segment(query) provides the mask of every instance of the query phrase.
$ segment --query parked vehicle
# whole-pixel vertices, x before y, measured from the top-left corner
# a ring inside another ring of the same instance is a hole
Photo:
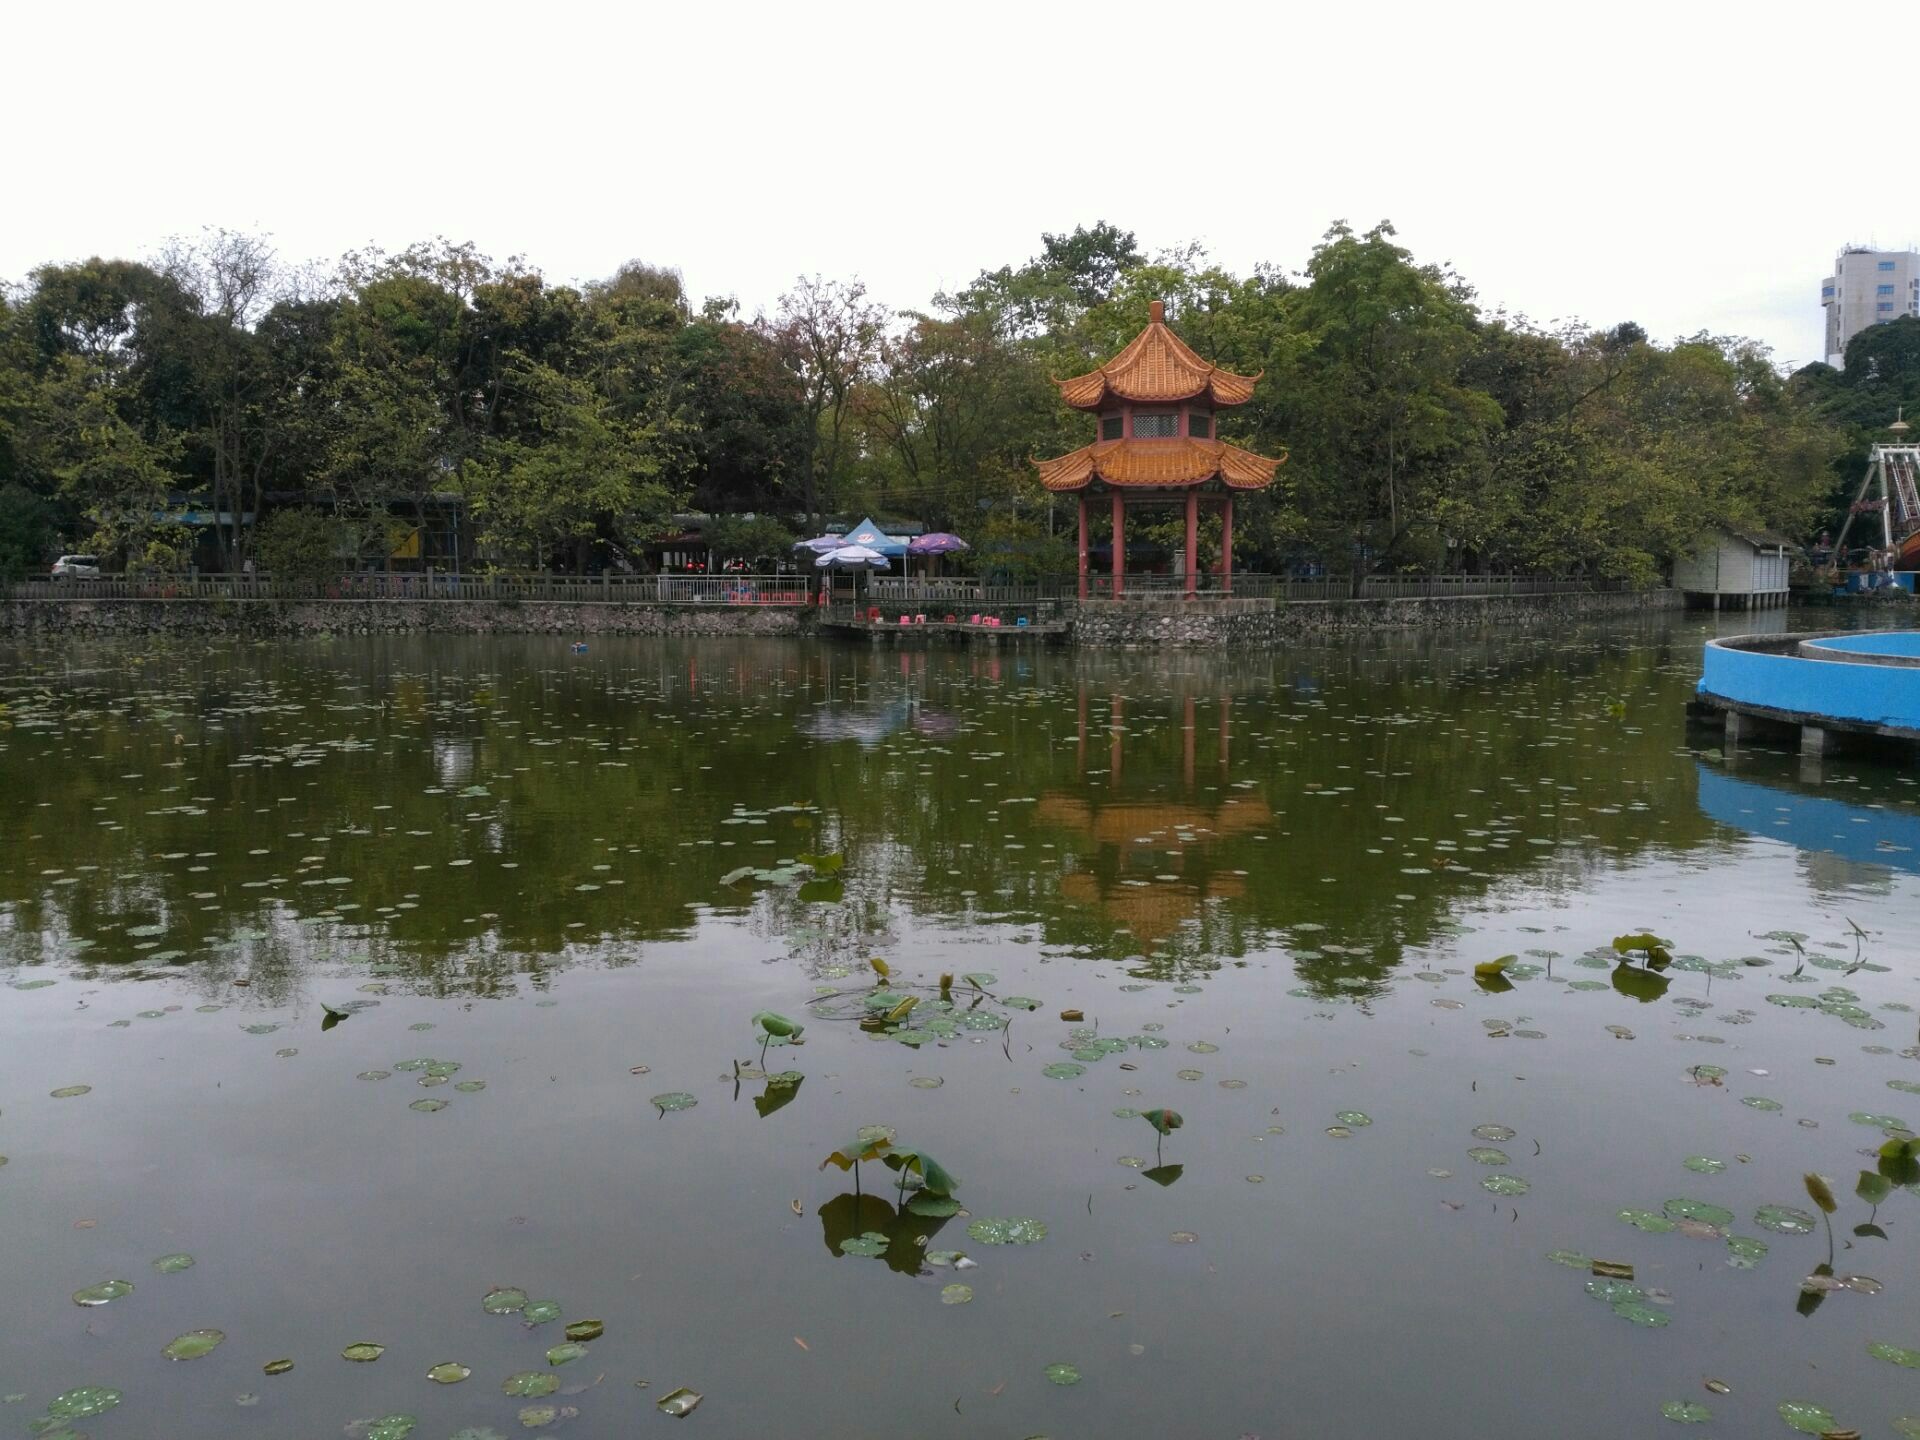
[[[58,558],[52,567],[51,575],[54,580],[96,580],[102,577],[100,562],[95,558],[82,555],[63,555]]]

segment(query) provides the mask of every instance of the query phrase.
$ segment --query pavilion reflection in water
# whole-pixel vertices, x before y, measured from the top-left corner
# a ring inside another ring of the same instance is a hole
[[[1107,743],[1103,748],[1089,723],[1088,691],[1083,684],[1078,693],[1075,749],[1079,788],[1050,790],[1039,798],[1034,818],[1040,826],[1072,832],[1090,852],[1085,865],[1060,876],[1059,893],[1070,903],[1093,910],[1149,947],[1166,940],[1203,913],[1209,902],[1241,900],[1247,892],[1245,872],[1222,863],[1218,850],[1226,842],[1258,834],[1275,820],[1274,813],[1264,797],[1221,790],[1231,760],[1232,697],[1216,697],[1217,721],[1212,727],[1200,726],[1195,695],[1181,697],[1181,795],[1160,793],[1127,799],[1119,794],[1126,772],[1125,698],[1116,692],[1107,698]],[[1212,729],[1207,787],[1199,785],[1200,731]],[[1105,800],[1088,784],[1090,760],[1106,759]]]

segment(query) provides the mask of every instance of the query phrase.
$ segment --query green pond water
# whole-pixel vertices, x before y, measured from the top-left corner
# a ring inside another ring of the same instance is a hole
[[[1876,1156],[1920,1119],[1920,796],[1903,760],[1740,749],[1683,717],[1707,626],[1682,619],[1647,626],[1364,643],[1223,656],[861,649],[783,642],[539,638],[11,645],[0,660],[0,1435],[352,1437],[631,1436],[1195,1437],[1652,1435],[1705,1415],[1704,1435],[1920,1435],[1920,1167]],[[888,1139],[935,1182],[908,1193],[878,1157],[854,1175],[822,1160]],[[1665,940],[1671,965],[1616,964],[1615,936]],[[761,1056],[760,1011],[804,1028]],[[1830,1241],[1807,1172],[1838,1196]]]

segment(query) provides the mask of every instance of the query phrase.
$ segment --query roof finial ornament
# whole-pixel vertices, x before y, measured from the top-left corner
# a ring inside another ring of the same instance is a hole
[[[1897,434],[1903,434],[1912,427],[1904,419],[1904,406],[1902,405],[1897,408],[1896,420],[1889,425],[1889,430]]]
[[[1165,308],[1163,300],[1155,299],[1150,302],[1149,311],[1150,323],[1160,324],[1164,323],[1165,313]]]

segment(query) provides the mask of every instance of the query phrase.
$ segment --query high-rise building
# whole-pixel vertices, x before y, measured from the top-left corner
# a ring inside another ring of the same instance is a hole
[[[1892,251],[1849,245],[1838,254],[1834,273],[1823,281],[1821,300],[1826,313],[1826,357],[1829,364],[1842,367],[1847,344],[1854,335],[1873,324],[1889,321],[1903,315],[1920,315],[1920,253],[1912,249]]]

